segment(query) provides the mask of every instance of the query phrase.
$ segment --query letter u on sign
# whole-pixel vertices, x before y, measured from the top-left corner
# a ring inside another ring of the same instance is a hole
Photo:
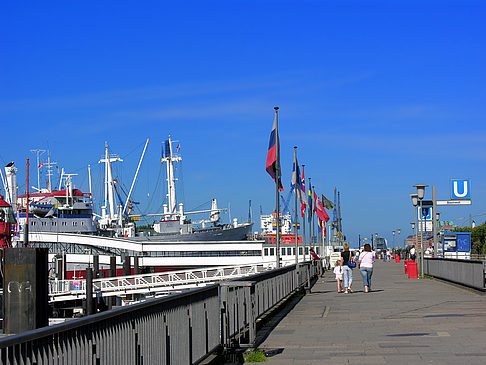
[[[460,179],[451,179],[451,199],[470,199],[470,180]]]

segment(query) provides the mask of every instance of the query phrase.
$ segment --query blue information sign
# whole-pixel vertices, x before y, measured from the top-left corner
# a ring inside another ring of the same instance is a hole
[[[469,199],[471,198],[470,191],[470,186],[471,184],[469,179],[451,179],[451,200],[465,199]]]

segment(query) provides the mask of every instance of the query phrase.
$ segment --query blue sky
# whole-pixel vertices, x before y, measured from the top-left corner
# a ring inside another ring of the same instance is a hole
[[[265,171],[266,152],[276,104],[280,107],[279,122],[284,187],[289,188],[294,146],[298,146],[298,158],[319,193],[332,197],[335,185],[341,193],[343,230],[351,242],[375,232],[390,239],[392,229],[402,228],[402,237],[411,233],[413,214],[408,194],[414,192],[413,183],[436,184],[438,199],[449,199],[450,178],[471,178],[473,206],[463,208],[451,207],[441,209],[442,218],[451,219],[486,213],[486,117],[485,26],[486,5],[482,2],[402,1],[389,2],[271,1],[166,2],[111,2],[3,4],[0,13],[2,56],[0,60],[0,116],[3,134],[0,164],[15,161],[19,169],[19,180],[25,180],[25,159],[34,157],[30,149],[50,147],[52,158],[68,171],[78,173],[74,184],[87,191],[87,164],[93,166],[95,194],[101,190],[99,159],[107,140],[111,150],[125,159],[115,172],[129,188],[146,137],[151,140],[134,193],[142,211],[158,211],[164,192],[155,186],[159,172],[160,145],[169,133],[181,143],[183,183],[178,195],[191,210],[217,196],[220,206],[231,204],[231,217],[248,217],[248,200],[252,200],[254,216],[274,209],[274,185]],[[474,219],[483,223],[486,215]]]

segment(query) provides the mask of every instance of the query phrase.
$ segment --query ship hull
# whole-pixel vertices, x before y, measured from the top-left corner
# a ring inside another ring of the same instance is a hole
[[[253,223],[249,223],[247,224],[243,224],[237,227],[225,228],[210,228],[196,231],[191,233],[183,234],[161,234],[146,236],[129,237],[129,239],[134,241],[159,242],[161,241],[166,242],[183,242],[190,241],[194,242],[205,241],[240,241],[247,240],[251,233]]]

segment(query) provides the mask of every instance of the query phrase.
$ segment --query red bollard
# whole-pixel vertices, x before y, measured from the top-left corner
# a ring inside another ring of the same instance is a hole
[[[417,263],[413,262],[409,262],[407,266],[408,276],[409,279],[418,279]]]
[[[405,260],[404,263],[404,273],[407,274],[408,274],[408,264],[411,262],[415,262],[412,260]]]
[[[395,259],[396,263],[400,263],[400,257],[397,253],[395,256],[396,261]]]

